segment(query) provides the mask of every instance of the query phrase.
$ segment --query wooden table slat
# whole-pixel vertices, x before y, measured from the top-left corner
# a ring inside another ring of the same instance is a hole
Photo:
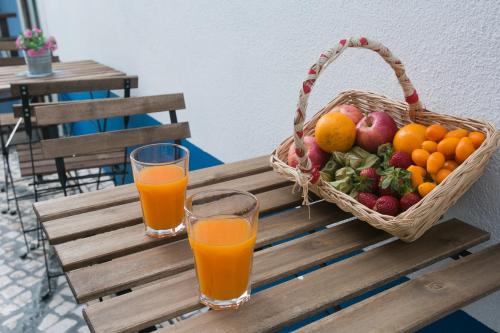
[[[93,211],[138,200],[138,194],[134,184],[130,184],[111,188],[104,189],[97,191],[75,195],[68,197],[58,198],[47,201],[38,202],[34,204],[34,210],[41,222],[45,221]],[[194,188],[219,182],[230,180],[271,170],[268,156],[262,156],[256,158],[207,168],[190,172],[189,181],[189,188]]]
[[[224,332],[263,332],[276,331],[363,293],[442,259],[460,252],[489,238],[487,233],[457,220],[435,225],[418,241],[411,243],[405,243],[399,240],[347,259],[305,275],[303,279],[295,279],[281,284],[255,295],[241,311],[231,312],[212,311],[176,324],[169,332],[217,332],[223,327]],[[111,318],[97,322],[89,321],[97,332],[112,332],[110,325],[116,321]],[[135,313],[147,311],[135,307]],[[99,326],[104,322],[109,321],[105,326]],[[133,304],[129,303],[130,309],[134,309]],[[106,316],[112,311],[106,310]]]
[[[186,239],[122,257],[100,264],[78,269],[67,273],[68,280],[76,299],[80,302],[85,302],[92,299],[133,287],[189,269],[193,267],[192,255],[188,241]],[[260,222],[256,248],[290,237],[298,233],[305,232],[343,220],[351,215],[342,211],[333,204],[323,202],[311,206],[311,219],[308,218],[308,207],[303,207],[263,218]],[[319,241],[310,247],[324,246]],[[273,272],[271,267],[268,272]]]
[[[171,278],[118,297],[113,298],[86,308],[85,315],[95,332],[108,332],[133,331],[197,308],[201,307],[197,295],[197,287],[194,270],[190,270]],[[378,242],[389,237],[386,233],[372,228],[362,221],[351,221],[275,246],[259,251],[255,253],[252,278],[252,285],[256,287],[295,273]],[[298,222],[307,222],[307,212],[304,208],[301,213],[302,217]],[[113,318],[120,318],[119,322]]]
[[[185,237],[184,234],[171,238],[163,239],[153,239],[145,235],[143,224],[139,224],[124,228],[56,245],[54,247],[64,271],[75,269],[87,265],[98,263],[131,253],[150,248]],[[215,188],[231,188],[248,191],[258,194],[262,192],[285,186],[290,183],[272,171],[271,171],[211,185],[198,189],[188,190],[188,195],[202,189],[205,190]]]
[[[129,203],[110,207],[64,218],[46,221],[42,223],[51,244],[54,245],[94,235],[100,233],[106,232],[142,223],[142,213],[139,201]],[[301,201],[299,194],[292,193],[292,186],[285,187],[258,194],[262,202],[261,211],[263,212],[297,206]]]
[[[496,244],[437,271],[431,272],[381,293],[305,327],[297,332],[413,332],[459,308],[463,307],[488,294],[500,289],[500,244]]]

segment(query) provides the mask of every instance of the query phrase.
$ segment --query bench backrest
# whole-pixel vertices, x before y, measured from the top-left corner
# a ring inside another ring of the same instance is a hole
[[[86,79],[78,80],[37,81],[35,80],[16,83],[11,84],[11,95],[14,97],[21,97],[22,91],[22,86],[26,86],[28,90],[29,96],[40,96],[60,93],[81,92],[126,89],[127,87],[130,89],[138,87],[138,76],[129,76],[123,75],[107,77],[100,77],[97,73],[94,77],[90,77]]]
[[[114,98],[73,103],[33,106],[39,126],[46,126],[91,119],[103,119],[113,117],[120,117],[164,111],[168,111],[172,113],[185,107],[183,94],[168,94],[155,96],[120,98]],[[177,123],[175,117],[172,124],[144,127],[77,136],[42,140],[41,145],[44,158],[57,158],[91,154],[105,152],[133,146],[165,141],[185,139],[190,137],[190,131],[188,122]]]

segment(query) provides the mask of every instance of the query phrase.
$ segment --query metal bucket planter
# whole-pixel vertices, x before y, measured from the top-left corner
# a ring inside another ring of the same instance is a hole
[[[25,57],[28,68],[28,76],[47,76],[52,74],[52,58],[50,50],[46,50],[43,54],[35,56],[29,56],[25,51]]]

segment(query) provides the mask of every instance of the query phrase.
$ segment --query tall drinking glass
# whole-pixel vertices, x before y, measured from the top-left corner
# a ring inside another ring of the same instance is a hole
[[[196,272],[199,286],[200,302],[216,310],[230,308],[237,308],[250,298],[250,277],[252,268],[253,252],[257,234],[259,207],[256,197],[246,192],[231,190],[212,190],[197,193],[189,197],[186,202],[186,222],[189,240],[194,255]]]
[[[181,145],[161,143],[143,146],[132,151],[130,157],[134,177],[134,181],[139,193],[145,227],[147,235],[154,238],[162,238],[176,235],[184,229],[184,205],[188,180],[189,151]]]

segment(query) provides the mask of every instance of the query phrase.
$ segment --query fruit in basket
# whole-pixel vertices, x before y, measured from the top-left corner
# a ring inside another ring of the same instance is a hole
[[[456,147],[455,154],[455,160],[460,164],[464,162],[475,150],[474,146],[471,139],[468,137],[462,137]]]
[[[434,124],[427,127],[425,135],[426,139],[429,140],[437,142],[443,139],[447,133],[447,129],[443,126],[439,124]]]
[[[436,187],[436,184],[431,182],[424,182],[418,186],[418,191],[421,197],[424,197]]]
[[[353,121],[347,116],[339,112],[332,112],[330,111],[319,119],[316,124],[315,131],[316,142],[322,150],[330,153],[335,151],[346,152],[351,149],[356,138],[356,127]]]
[[[467,130],[463,129],[454,129],[456,130],[449,131],[445,136],[445,138],[454,137],[461,139],[460,138],[468,136],[469,132]]]
[[[414,192],[409,192],[405,194],[404,194],[400,200],[400,207],[402,211],[405,211],[420,201],[421,199],[420,195]]]
[[[329,154],[320,149],[320,148],[316,142],[315,138],[311,136],[304,136],[304,143],[307,148],[307,153],[310,159],[312,164],[321,168],[325,165],[329,158]],[[289,149],[288,156],[288,165],[292,167],[296,167],[298,163],[299,159],[296,153],[295,149],[295,145],[293,142]]]
[[[448,160],[444,162],[443,168],[452,171],[456,169],[459,165],[456,161],[452,160]]]
[[[367,192],[360,192],[357,197],[357,201],[369,208],[372,209],[373,209],[378,198],[375,194]]]
[[[386,113],[382,111],[376,111],[378,112],[373,112],[362,118],[357,125],[356,143],[362,148],[372,153],[376,153],[379,146],[383,144],[391,142],[397,130],[397,126],[394,120]]]
[[[399,201],[396,197],[388,195],[384,195],[377,199],[373,208],[376,211],[382,214],[387,215],[395,216],[398,215],[399,211]]]
[[[459,138],[453,137],[447,137],[449,138],[445,138],[438,143],[437,147],[437,151],[442,153],[447,159],[453,159],[453,158],[455,154],[455,150],[460,140]]]
[[[411,173],[411,183],[413,188],[417,188],[418,186],[424,182],[424,177],[426,174],[426,170],[422,167],[415,165],[413,165],[406,169]]]
[[[347,104],[343,104],[335,107],[330,111],[333,112],[339,112],[347,116],[356,124],[365,116],[363,114],[356,106]]]
[[[439,184],[444,181],[444,179],[453,171],[443,168],[441,168],[435,175],[435,177],[434,177],[437,184]]]
[[[400,152],[395,152],[391,157],[389,161],[389,165],[396,168],[406,169],[412,164],[412,160],[409,154],[405,152],[399,151]]]
[[[358,178],[355,185],[358,191],[362,191],[377,192],[379,189],[379,183],[380,177],[378,174],[376,168],[371,167],[361,170]]]
[[[407,192],[412,191],[411,182],[411,173],[405,169],[390,167],[381,172],[381,177],[379,183],[379,191],[381,195],[391,195],[399,197]]]
[[[485,138],[485,134],[481,132],[475,131],[471,132],[470,132],[468,136],[471,140],[473,144],[473,145],[476,149],[484,142]]]
[[[420,148],[422,144],[425,140],[426,130],[427,129],[424,125],[413,123],[409,123],[411,124],[406,125],[398,130],[395,135],[393,141],[394,151],[403,151],[410,154],[416,149]]]
[[[413,151],[411,154],[412,159],[415,164],[422,167],[426,167],[427,161],[430,155],[428,151],[427,151],[423,149],[419,148],[414,150]]]
[[[427,172],[433,174],[437,173],[443,166],[445,162],[445,156],[440,152],[435,152],[431,154],[427,160]]]
[[[434,141],[427,140],[422,143],[422,148],[430,153],[437,151],[437,143]]]

